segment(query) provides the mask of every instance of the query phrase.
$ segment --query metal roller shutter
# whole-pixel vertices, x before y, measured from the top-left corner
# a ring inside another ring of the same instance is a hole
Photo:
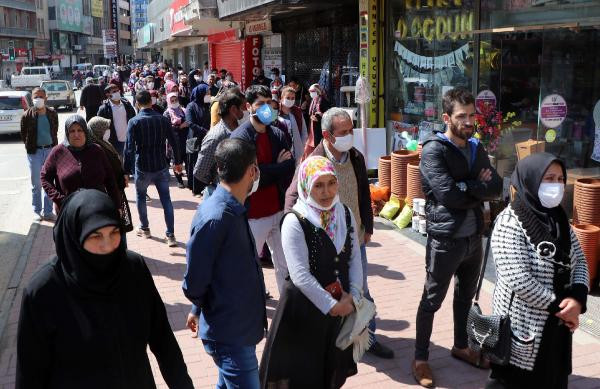
[[[242,41],[236,41],[234,42],[218,43],[213,45],[216,66],[219,70],[226,69],[232,73],[236,82],[240,82],[242,74]]]

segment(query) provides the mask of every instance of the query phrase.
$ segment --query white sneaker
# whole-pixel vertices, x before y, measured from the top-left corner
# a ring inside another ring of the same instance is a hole
[[[136,235],[140,237],[143,237],[147,239],[151,237],[151,234],[150,229],[145,229],[141,227],[138,227],[136,230]]]
[[[41,222],[43,219],[41,215],[37,213],[34,213],[33,221],[36,222]]]
[[[174,235],[166,235],[166,242],[169,247],[176,247],[177,245],[177,243]]]

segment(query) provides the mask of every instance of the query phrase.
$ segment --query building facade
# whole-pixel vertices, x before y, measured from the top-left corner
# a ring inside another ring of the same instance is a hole
[[[33,0],[2,0],[0,3],[0,45],[2,78],[5,79],[7,75],[20,70],[23,66],[34,62],[34,41],[38,36],[37,29],[36,2]]]

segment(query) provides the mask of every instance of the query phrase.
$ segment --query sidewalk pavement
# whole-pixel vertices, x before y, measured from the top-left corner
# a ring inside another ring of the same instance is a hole
[[[376,231],[367,250],[369,261],[369,286],[378,310],[377,333],[379,341],[392,348],[397,356],[392,360],[382,360],[367,354],[358,367],[359,373],[347,381],[345,388],[395,388],[418,387],[411,374],[410,364],[413,358],[415,333],[415,318],[425,277],[424,260],[424,247],[400,234],[382,223],[376,223]],[[185,267],[185,243],[188,237],[190,224],[199,201],[188,190],[178,189],[172,182],[171,193],[175,210],[175,232],[179,247],[168,248],[163,240],[165,227],[162,211],[155,187],[148,188],[152,201],[147,204],[153,238],[142,239],[129,232],[127,237],[129,248],[144,255],[166,307],[171,325],[179,343],[196,388],[214,388],[217,377],[217,370],[198,339],[191,338],[191,332],[184,327],[190,305],[180,289]],[[430,361],[439,388],[484,388],[488,372],[471,367],[450,357],[453,338],[452,307],[452,286],[441,309],[436,316],[432,338]],[[14,388],[16,357],[16,333],[22,288],[39,265],[47,261],[54,253],[51,224],[44,222],[38,230],[20,286],[9,316],[8,324],[0,344],[0,389]],[[577,331],[574,340],[573,376],[569,388],[600,388],[600,340],[581,331]],[[274,299],[266,303],[269,320],[273,317],[278,299],[273,269],[265,269],[265,282]],[[493,285],[485,281],[481,300],[483,307],[489,311]],[[154,357],[149,353],[158,388],[166,388]],[[131,185],[127,192],[134,220],[138,222],[134,189]],[[257,356],[260,361],[264,341],[257,346]]]

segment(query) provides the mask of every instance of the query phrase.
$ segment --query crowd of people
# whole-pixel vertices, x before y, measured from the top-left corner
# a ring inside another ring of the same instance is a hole
[[[168,386],[174,388],[192,388],[183,358],[166,318],[165,309],[142,257],[127,250],[126,232],[134,230],[139,237],[152,237],[147,214],[147,187],[155,184],[165,216],[165,244],[176,246],[174,212],[170,197],[171,167],[177,186],[202,199],[191,224],[182,289],[192,305],[186,324],[213,359],[219,372],[217,388],[340,388],[357,370],[356,364],[365,351],[381,358],[394,359],[394,352],[376,338],[376,318],[370,314],[346,347],[338,346],[346,322],[360,322],[365,301],[375,303],[368,286],[366,245],[372,240],[374,222],[365,157],[353,145],[354,122],[345,110],[330,106],[325,91],[316,83],[305,89],[295,78],[283,85],[277,68],[268,80],[262,72],[243,93],[229,72],[206,67],[189,72],[150,65],[132,71],[127,87],[134,95],[134,105],[123,97],[123,83],[111,82],[102,87],[87,80],[81,96],[82,115],[72,115],[66,122],[64,143],[57,144],[58,115],[45,105],[46,93],[41,87],[33,90],[34,106],[23,116],[22,134],[31,167],[33,207],[37,220],[55,220],[56,257],[37,272],[24,290],[19,324],[17,358],[17,388],[121,387],[153,388],[154,383],[146,352],[147,345],[156,356]],[[485,356],[468,347],[467,316],[475,294],[482,261],[483,201],[499,196],[503,186],[482,144],[473,138],[475,111],[474,96],[460,87],[443,95],[445,132],[432,135],[423,145],[421,167],[427,212],[426,278],[416,318],[416,339],[412,371],[416,381],[425,388],[435,386],[428,353],[435,312],[439,309],[454,277],[454,344],[451,355],[478,368],[492,368],[487,388],[567,387],[571,356],[571,334],[578,326],[578,315],[585,311],[588,279],[586,260],[560,205],[567,175],[563,162],[546,152],[520,161],[512,178],[513,198],[492,229],[491,244],[498,277],[493,303],[494,313],[509,314],[513,322],[512,353],[509,365],[490,365]],[[266,316],[266,300],[272,298],[265,286],[262,267],[270,256],[280,298],[270,328]],[[140,225],[134,228],[124,191],[133,178]],[[555,249],[551,254],[534,250],[535,244],[551,242]],[[268,334],[259,366],[255,347]],[[93,362],[81,358],[92,353]]]

